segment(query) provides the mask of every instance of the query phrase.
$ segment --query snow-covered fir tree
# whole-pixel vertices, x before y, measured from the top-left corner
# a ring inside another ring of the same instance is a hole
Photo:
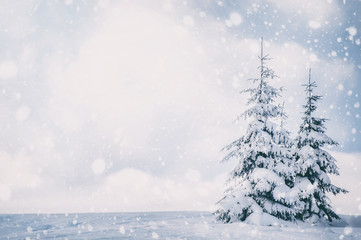
[[[335,195],[341,192],[346,193],[347,191],[332,184],[328,174],[339,174],[335,159],[326,151],[321,148],[326,145],[337,145],[337,143],[325,134],[325,129],[324,123],[327,119],[315,117],[314,113],[316,110],[316,102],[323,97],[313,94],[313,91],[316,86],[315,82],[311,80],[311,68],[309,71],[309,79],[308,84],[304,85],[307,96],[305,105],[303,106],[304,112],[297,139],[296,140],[295,162],[297,171],[293,191],[299,196],[296,211],[296,218],[305,221],[316,222],[325,219],[330,222],[334,219],[339,219],[339,216],[332,210],[329,199],[325,194],[329,192]]]
[[[277,122],[284,116],[282,106],[276,105],[275,100],[280,96],[281,88],[276,88],[271,86],[268,81],[276,77],[273,70],[266,66],[266,61],[270,59],[268,56],[263,54],[263,40],[261,40],[261,47],[260,66],[258,67],[260,71],[260,77],[251,80],[257,85],[253,88],[242,91],[251,95],[248,101],[249,109],[244,112],[241,116],[250,121],[246,133],[241,137],[224,148],[227,153],[222,161],[236,160],[237,164],[229,176],[227,183],[227,188],[223,197],[218,203],[219,208],[215,213],[217,220],[227,223],[238,221],[245,221],[253,223],[262,224],[266,222],[272,223],[279,218],[285,220],[294,220],[294,214],[293,205],[295,201],[289,194],[290,190],[290,186],[293,182],[294,174],[289,148],[288,132],[281,128]]]

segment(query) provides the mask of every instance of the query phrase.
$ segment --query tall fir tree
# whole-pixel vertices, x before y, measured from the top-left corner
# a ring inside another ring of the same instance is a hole
[[[293,205],[295,201],[289,194],[290,188],[288,183],[292,183],[294,171],[288,147],[288,133],[282,129],[276,122],[284,116],[282,106],[275,104],[275,99],[280,96],[281,88],[276,88],[269,85],[268,81],[276,77],[273,70],[266,66],[266,61],[271,59],[268,56],[263,54],[263,39],[261,39],[261,46],[260,67],[260,74],[259,78],[252,79],[258,86],[242,91],[244,93],[249,93],[250,97],[247,104],[251,107],[243,113],[240,117],[250,120],[246,133],[242,137],[228,145],[223,150],[228,152],[222,161],[227,161],[233,159],[237,161],[237,165],[230,174],[227,183],[227,189],[223,197],[218,203],[219,208],[215,213],[217,220],[227,223],[238,221],[245,221],[259,224],[263,224],[268,221],[276,221],[275,217],[285,220],[294,220],[294,214]]]
[[[315,117],[314,114],[317,108],[315,103],[323,97],[313,93],[313,89],[317,87],[315,82],[311,80],[311,69],[309,69],[309,77],[308,84],[304,85],[307,96],[306,103],[303,107],[304,108],[303,121],[300,127],[296,141],[295,161],[297,171],[293,190],[298,196],[298,201],[296,209],[296,218],[304,221],[317,222],[323,218],[330,222],[335,219],[339,219],[339,216],[332,210],[330,201],[326,194],[329,192],[335,195],[341,192],[346,193],[347,191],[332,184],[328,175],[329,174],[339,175],[338,168],[336,164],[336,160],[326,151],[321,148],[327,145],[337,145],[337,143],[325,134],[326,127],[323,125],[327,119]]]

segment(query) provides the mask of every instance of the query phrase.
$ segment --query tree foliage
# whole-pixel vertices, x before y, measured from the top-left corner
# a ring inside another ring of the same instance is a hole
[[[266,61],[270,60],[269,56],[263,54],[263,40],[261,44],[260,67],[259,65],[260,75],[258,78],[251,79],[257,86],[245,90],[241,93],[250,93],[247,105],[251,106],[239,116],[250,121],[245,135],[236,140],[224,148],[227,153],[222,161],[236,160],[237,164],[231,173],[227,182],[228,187],[223,198],[218,202],[219,208],[216,212],[217,219],[226,223],[246,220],[253,221],[257,219],[263,218],[263,215],[268,215],[286,220],[293,220],[294,212],[293,205],[294,201],[291,197],[282,193],[289,192],[290,188],[287,183],[293,179],[293,173],[290,152],[285,143],[289,142],[287,133],[276,122],[284,116],[283,107],[275,103],[275,99],[280,96],[281,88],[276,88],[270,85],[269,81],[277,77],[272,69],[266,65]]]
[[[346,193],[347,191],[332,184],[328,174],[339,174],[335,159],[326,151],[321,148],[327,145],[337,145],[337,143],[325,134],[326,129],[324,125],[326,119],[314,117],[314,113],[317,109],[316,104],[322,97],[312,93],[316,86],[315,82],[311,82],[311,71],[309,75],[309,82],[305,85],[306,97],[301,125],[296,140],[291,140],[289,132],[283,127],[285,118],[284,107],[275,102],[283,89],[270,86],[269,81],[277,77],[272,69],[265,64],[271,59],[263,53],[263,38],[261,44],[260,64],[258,68],[260,72],[259,78],[251,79],[255,86],[240,92],[250,94],[247,104],[249,108],[238,117],[248,121],[248,126],[245,134],[222,149],[226,153],[222,161],[236,160],[236,166],[229,175],[227,182],[227,187],[223,197],[218,203],[218,209],[215,213],[217,220],[227,223],[238,221],[245,221],[258,224],[264,223],[265,218],[270,223],[279,219],[290,221],[298,220],[316,222],[324,219],[330,221],[340,218],[332,209],[327,193],[337,194],[341,192]]]

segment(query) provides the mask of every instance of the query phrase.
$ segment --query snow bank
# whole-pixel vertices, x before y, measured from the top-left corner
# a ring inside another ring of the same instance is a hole
[[[34,214],[20,215],[0,215],[0,239],[50,239],[54,238],[69,239],[186,239],[190,240],[194,239],[240,239],[244,240],[259,239],[268,239],[272,240],[291,239],[301,240],[306,239],[310,240],[349,239],[361,239],[361,216],[343,216],[346,222],[351,223],[347,226],[333,226],[319,227],[307,225],[297,225],[289,223],[289,225],[258,226],[244,223],[225,224],[214,222],[214,216],[207,212],[145,212],[143,213],[109,213],[87,214],[60,214],[38,215]],[[272,219],[267,219],[263,218],[259,221],[268,221],[272,222]]]

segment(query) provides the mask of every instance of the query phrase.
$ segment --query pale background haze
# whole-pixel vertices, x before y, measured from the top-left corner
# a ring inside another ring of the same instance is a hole
[[[341,176],[333,178],[335,184],[350,190],[349,194],[332,198],[336,212],[348,214],[361,214],[361,159],[360,82],[361,76],[360,25],[361,1],[307,0],[206,1],[106,1],[55,0],[51,1],[11,1],[1,0],[0,16],[0,213],[30,213],[124,211],[213,210],[215,203],[221,196],[226,175],[235,163],[220,164],[221,148],[242,134],[247,125],[244,121],[234,124],[234,120],[246,107],[246,96],[238,93],[252,83],[246,79],[258,76],[259,37],[265,38],[265,50],[274,59],[269,63],[279,77],[271,85],[285,87],[283,98],[288,116],[286,126],[294,135],[298,130],[304,98],[302,84],[307,81],[308,68],[312,67],[312,78],[318,83],[317,93],[325,96],[319,103],[317,115],[330,119],[326,125],[330,136],[340,143],[339,147],[330,149],[340,168]]]

